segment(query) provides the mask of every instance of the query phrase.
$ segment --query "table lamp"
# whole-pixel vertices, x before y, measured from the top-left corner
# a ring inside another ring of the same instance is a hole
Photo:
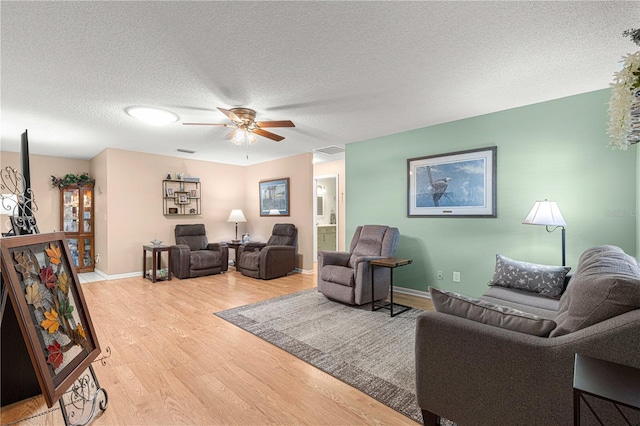
[[[566,223],[556,202],[545,200],[543,201],[536,201],[533,207],[523,222],[523,224],[540,225],[545,225],[547,232],[552,232],[560,226],[562,229],[562,266],[566,266],[566,258],[565,251],[566,244],[565,229]],[[554,227],[553,229],[549,229],[550,225]]]
[[[230,214],[227,221],[230,222],[235,222],[235,239],[231,241],[237,242],[241,240],[238,239],[238,223],[241,222],[246,222],[246,219],[241,209],[233,209]]]

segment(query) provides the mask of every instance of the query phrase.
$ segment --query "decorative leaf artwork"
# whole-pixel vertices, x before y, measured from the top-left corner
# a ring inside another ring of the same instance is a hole
[[[52,364],[55,370],[59,367],[63,360],[63,354],[61,346],[57,341],[54,341],[54,344],[47,347],[47,351],[49,352],[49,356],[47,358],[47,363]]]
[[[65,271],[62,271],[58,276],[58,286],[59,290],[63,292],[66,296],[68,293],[69,289],[68,284],[69,286],[69,278]]]
[[[13,256],[16,262],[15,269],[23,276],[25,292],[24,296],[27,304],[32,305],[39,313],[40,327],[54,339],[54,344],[46,346],[47,363],[52,365],[55,370],[64,363],[64,354],[72,348],[79,346],[87,351],[91,350],[84,328],[74,317],[76,313],[73,300],[69,291],[73,281],[63,266],[61,245],[51,242],[39,251],[31,249],[15,252]],[[45,256],[45,261],[43,266],[41,254]]]
[[[55,287],[56,277],[51,266],[41,268],[40,274],[39,274],[41,282],[47,286],[47,288],[51,289]]]
[[[28,253],[24,251],[21,253],[15,253],[14,256],[15,260],[18,262],[15,266],[16,270],[23,276],[23,279],[27,279],[31,275],[31,271],[35,269],[35,266]]]
[[[59,314],[62,315],[69,320],[73,318],[72,315],[74,308],[75,307],[71,306],[68,298],[65,298],[60,301],[60,310]]]
[[[60,325],[58,318],[58,314],[53,308],[49,311],[44,311],[45,320],[41,321],[41,325],[44,329],[48,330],[49,334],[52,334],[57,331]]]
[[[49,260],[51,264],[59,265],[61,261],[60,259],[61,255],[61,253],[60,248],[55,246],[52,242],[47,250],[46,248],[45,251],[48,256],[49,256]]]
[[[27,303],[33,305],[36,309],[45,310],[42,304],[42,300],[43,296],[38,287],[38,283],[35,283],[26,287],[26,297]]]

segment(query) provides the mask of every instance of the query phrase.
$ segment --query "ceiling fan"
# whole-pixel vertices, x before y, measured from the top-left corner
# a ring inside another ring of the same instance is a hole
[[[257,139],[256,134],[273,140],[277,142],[283,141],[284,137],[263,129],[265,128],[286,127],[295,127],[294,123],[288,120],[272,121],[255,121],[256,113],[254,110],[247,108],[232,108],[228,110],[223,108],[217,107],[217,109],[227,116],[233,122],[229,124],[219,123],[182,123],[185,125],[199,125],[222,126],[228,127],[233,129],[228,136],[235,144],[240,145],[245,142],[254,143]]]

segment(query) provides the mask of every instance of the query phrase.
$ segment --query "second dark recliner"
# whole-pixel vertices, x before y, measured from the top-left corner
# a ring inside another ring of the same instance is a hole
[[[262,243],[248,243],[239,247],[237,251],[236,260],[236,269],[244,275],[261,279],[271,279],[284,276],[295,269],[296,257],[297,229],[293,224],[275,224],[272,231],[272,234],[266,244]]]

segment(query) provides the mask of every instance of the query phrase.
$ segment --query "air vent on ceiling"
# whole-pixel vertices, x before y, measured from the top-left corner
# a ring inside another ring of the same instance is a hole
[[[344,152],[346,150],[343,148],[338,146],[332,145],[326,147],[315,149],[312,151],[331,155]]]
[[[177,149],[178,152],[186,153],[190,154],[194,154],[195,152],[196,151],[185,149]]]

